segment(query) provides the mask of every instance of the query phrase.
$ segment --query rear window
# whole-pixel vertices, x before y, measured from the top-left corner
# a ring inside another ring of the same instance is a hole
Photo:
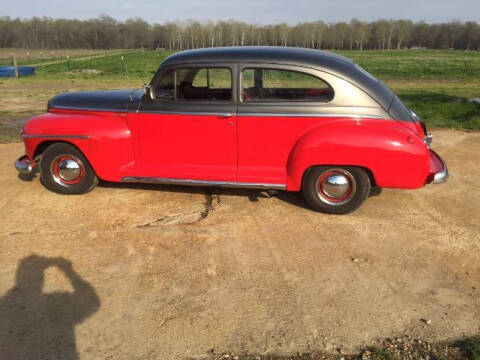
[[[298,101],[319,102],[327,102],[332,100],[333,96],[333,90],[328,83],[317,77],[309,74],[296,71],[275,69],[255,68],[247,68],[242,73],[242,98],[244,102]]]

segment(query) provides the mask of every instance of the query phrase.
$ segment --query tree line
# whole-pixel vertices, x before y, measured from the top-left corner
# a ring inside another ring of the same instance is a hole
[[[369,23],[354,19],[349,22],[340,22],[328,24],[321,21],[300,23],[296,25],[282,23],[270,25],[258,25],[235,21],[211,21],[201,22],[192,20],[180,23],[172,22],[161,24],[150,24],[140,18],[129,19],[123,22],[104,15],[88,20],[40,18],[23,19],[6,17],[0,17],[0,47],[56,49],[65,48],[78,48],[89,49],[140,48],[178,50],[207,47],[228,46],[287,46],[323,49],[355,50],[378,49],[384,50],[414,48],[480,50],[480,25],[476,22],[465,22],[455,21],[440,23],[413,22],[409,20],[378,20]]]

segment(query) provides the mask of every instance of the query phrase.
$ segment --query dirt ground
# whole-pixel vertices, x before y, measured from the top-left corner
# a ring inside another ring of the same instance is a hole
[[[107,79],[103,81],[97,81],[90,79],[39,79],[32,81],[27,77],[23,77],[19,79],[4,78],[0,80],[0,90],[3,101],[1,105],[0,113],[42,112],[46,110],[48,100],[55,95],[65,92],[72,91],[91,90],[136,88],[141,87],[141,81],[129,80]]]
[[[83,196],[61,196],[43,189],[37,176],[31,181],[19,179],[12,163],[23,151],[22,143],[0,144],[0,346],[2,354],[23,354],[20,358],[107,359],[159,359],[210,358],[214,353],[287,354],[310,351],[354,353],[362,344],[370,344],[381,338],[406,335],[438,342],[480,333],[480,134],[448,130],[435,130],[434,147],[447,162],[451,175],[448,183],[411,191],[385,189],[349,216],[333,216],[316,213],[308,209],[298,193],[282,193],[272,198],[258,191],[105,184]]]

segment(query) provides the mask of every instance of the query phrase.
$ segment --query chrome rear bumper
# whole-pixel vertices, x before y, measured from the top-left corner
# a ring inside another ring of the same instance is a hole
[[[449,176],[448,169],[445,162],[443,160],[437,153],[432,150],[430,150],[431,164],[431,169],[433,177],[434,178],[430,178],[432,184],[441,184],[446,182],[447,181]]]
[[[444,169],[434,175],[433,184],[440,184],[445,183],[448,179],[449,176],[448,169],[444,161],[442,159],[443,168]]]
[[[38,165],[34,162],[33,162],[25,155],[23,155],[15,161],[15,167],[19,173],[29,175],[33,174],[36,170]]]

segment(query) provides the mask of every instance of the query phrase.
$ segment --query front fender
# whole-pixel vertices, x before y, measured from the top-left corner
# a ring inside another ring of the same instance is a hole
[[[127,117],[127,113],[115,112],[99,112],[55,110],[48,113],[34,117],[24,125],[24,139],[27,156],[33,160],[37,150],[42,147],[42,144],[57,142],[65,142],[73,144],[84,154],[99,177],[105,180],[114,181],[119,181],[123,175],[134,164],[133,145]]]
[[[367,168],[372,172],[377,186],[381,187],[404,188],[418,188],[424,185],[429,172],[429,156],[427,147],[418,135],[404,127],[396,120],[353,118],[327,122],[312,129],[300,137],[290,153],[287,164],[287,189],[294,191],[300,190],[304,173],[310,166],[323,165],[334,165],[357,166]]]

